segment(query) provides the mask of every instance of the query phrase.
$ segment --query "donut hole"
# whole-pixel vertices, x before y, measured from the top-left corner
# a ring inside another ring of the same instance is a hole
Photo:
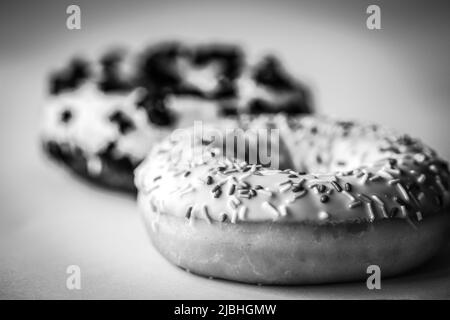
[[[360,131],[350,134],[343,134],[338,127],[329,126],[324,128],[314,125],[310,127],[297,128],[296,133],[273,123],[264,122],[260,123],[256,120],[250,125],[244,124],[238,128],[231,128],[225,124],[225,128],[203,130],[204,145],[211,145],[219,149],[222,156],[229,159],[245,161],[249,164],[256,164],[275,169],[285,170],[285,169],[314,174],[327,174],[358,169],[378,161],[396,156],[399,150],[393,150],[392,146],[395,138],[387,136],[380,137],[379,133],[372,131]]]
[[[240,161],[244,161],[250,164],[255,164],[274,169],[292,169],[294,166],[286,146],[283,142],[279,135],[279,131],[268,129],[248,130],[238,129],[234,129],[225,133],[222,137],[209,140],[205,139],[203,144],[210,144],[214,147],[220,149],[223,157]]]

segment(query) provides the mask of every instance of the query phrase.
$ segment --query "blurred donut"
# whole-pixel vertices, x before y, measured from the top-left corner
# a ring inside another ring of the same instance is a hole
[[[167,42],[154,45],[140,52],[134,53],[119,49],[110,50],[97,60],[91,61],[77,56],[66,67],[50,75],[49,88],[49,97],[44,109],[42,136],[44,148],[50,156],[78,174],[106,186],[134,192],[133,170],[155,143],[175,128],[192,125],[195,120],[215,121],[248,113],[253,114],[282,112],[295,113],[308,113],[312,111],[306,89],[283,70],[280,63],[272,56],[250,66],[239,46],[224,44],[212,44],[188,46],[178,42]]]

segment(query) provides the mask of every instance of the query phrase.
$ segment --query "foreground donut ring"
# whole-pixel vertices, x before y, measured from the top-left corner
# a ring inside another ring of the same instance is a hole
[[[447,164],[438,158],[435,152],[417,140],[382,128],[307,116],[287,119],[281,115],[273,118],[261,117],[250,121],[242,120],[227,124],[227,128],[258,129],[279,128],[280,140],[271,139],[271,146],[277,146],[284,157],[280,158],[280,169],[267,168],[257,163],[248,163],[244,160],[254,145],[254,134],[242,133],[238,130],[226,135],[225,141],[234,135],[244,135],[251,148],[232,157],[224,147],[224,142],[211,141],[211,128],[206,128],[199,134],[193,130],[168,138],[157,146],[135,172],[135,182],[138,189],[138,199],[151,240],[160,253],[173,263],[196,274],[250,283],[287,285],[346,281],[366,278],[368,265],[379,265],[383,277],[398,274],[421,264],[433,256],[446,239],[449,217],[449,173]]]

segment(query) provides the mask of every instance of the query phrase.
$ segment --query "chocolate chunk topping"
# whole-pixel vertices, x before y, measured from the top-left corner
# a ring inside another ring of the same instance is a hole
[[[67,109],[65,110],[61,113],[61,118],[60,116],[61,122],[66,123],[68,123],[73,117],[73,115],[71,111]]]
[[[135,129],[135,126],[132,120],[127,115],[120,111],[115,111],[114,113],[110,115],[109,120],[114,123],[116,123],[119,127],[119,131],[123,134],[125,134]]]

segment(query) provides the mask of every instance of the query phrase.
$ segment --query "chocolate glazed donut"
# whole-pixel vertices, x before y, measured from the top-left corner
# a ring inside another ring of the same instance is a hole
[[[291,118],[276,116],[237,121],[228,127],[239,127],[245,131],[226,132],[225,128],[219,129],[225,138],[222,142],[211,139],[211,132],[219,127],[204,128],[200,135],[193,130],[167,138],[157,146],[135,172],[135,182],[138,189],[138,199],[151,240],[160,253],[175,265],[200,275],[251,283],[295,285],[365,279],[368,265],[378,265],[384,277],[398,274],[419,265],[435,255],[445,240],[449,224],[449,173],[447,163],[440,159],[435,152],[417,140],[374,125],[364,125],[309,116]],[[253,148],[258,149],[252,128],[279,128],[280,139],[269,139],[271,147],[280,151],[279,168],[271,168],[262,163],[249,163],[245,160]],[[234,135],[244,135],[249,147],[240,153],[229,154],[224,142]]]
[[[64,68],[52,74],[49,80],[49,96],[43,112],[41,138],[44,149],[48,155],[79,175],[107,187],[134,192],[133,171],[142,160],[154,144],[170,133],[173,129],[192,125],[194,120],[215,121],[247,113],[252,114],[284,112],[294,114],[312,112],[306,88],[284,70],[280,62],[274,57],[267,57],[254,64],[248,61],[239,46],[223,44],[210,44],[189,46],[176,42],[156,44],[141,52],[128,52],[121,50],[111,50],[99,59],[90,60],[76,58]]]

